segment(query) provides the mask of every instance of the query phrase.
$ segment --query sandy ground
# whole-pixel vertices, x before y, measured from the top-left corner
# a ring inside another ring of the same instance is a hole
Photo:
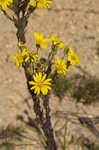
[[[51,9],[47,10],[48,9],[40,9],[36,10],[34,14],[30,17],[28,26],[26,30],[27,47],[32,49],[33,45],[33,32],[38,31],[36,32],[41,32],[48,36],[56,33],[62,41],[64,41],[66,45],[69,44],[78,55],[80,59],[82,64],[82,68],[91,75],[99,78],[99,58],[96,54],[96,42],[99,41],[99,0],[54,0]],[[16,125],[19,125],[19,121],[16,121],[16,115],[22,114],[23,111],[26,107],[26,105],[23,100],[29,96],[26,85],[24,73],[23,69],[18,69],[11,60],[8,60],[8,56],[14,55],[17,50],[16,30],[13,24],[3,16],[3,15],[0,11],[0,126],[5,126],[9,123]],[[69,101],[67,96],[60,104],[58,99],[52,96],[51,101],[52,112],[55,112],[56,110],[69,111],[77,112],[82,107],[88,114],[97,115],[99,114],[99,102],[86,106],[80,103],[78,104],[72,101]],[[27,148],[23,147],[17,149],[20,150],[27,150],[25,149],[32,150],[37,149],[32,147]],[[79,132],[84,133],[83,127],[79,126]],[[69,133],[73,128],[73,124],[69,124]],[[70,147],[68,150],[78,150],[80,149]],[[43,49],[42,55],[46,55],[47,51]],[[78,72],[77,68],[73,68],[73,72]],[[78,127],[74,127],[76,132],[78,131]],[[90,132],[88,136],[91,137],[91,135],[94,140],[93,134],[92,136]],[[32,103],[31,98],[29,101],[30,105]]]

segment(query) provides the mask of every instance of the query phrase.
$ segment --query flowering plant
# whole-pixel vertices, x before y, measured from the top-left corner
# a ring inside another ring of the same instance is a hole
[[[34,36],[35,50],[28,50],[26,46],[25,45],[26,41],[25,36],[25,30],[27,26],[29,16],[34,12],[36,8],[49,8],[51,3],[52,3],[52,0],[32,0],[34,1],[28,0],[0,0],[0,7],[5,16],[13,22],[17,30],[17,33],[16,33],[18,41],[18,46],[19,52],[15,54],[16,55],[10,57],[10,59],[14,59],[14,61],[17,67],[23,67],[27,83],[28,90],[32,97],[34,105],[34,111],[36,115],[36,119],[39,124],[40,124],[41,128],[43,131],[46,138],[46,143],[48,150],[56,150],[57,146],[54,137],[51,121],[49,102],[50,91],[53,90],[53,87],[55,83],[56,78],[58,78],[61,74],[66,75],[70,67],[80,63],[80,61],[78,57],[75,53],[71,48],[70,46],[64,46],[64,42],[59,39],[56,34],[52,35],[51,37],[45,38],[43,34],[43,33],[34,32]],[[47,57],[48,58],[40,57],[39,52],[40,54],[41,48],[46,50],[48,46],[47,43],[49,43],[51,48]],[[57,53],[59,49],[63,49],[64,51],[63,55],[61,57],[57,57]],[[14,14],[13,16],[9,16],[9,15],[6,10],[8,8],[15,13]],[[43,109],[40,103],[41,98],[43,102]]]

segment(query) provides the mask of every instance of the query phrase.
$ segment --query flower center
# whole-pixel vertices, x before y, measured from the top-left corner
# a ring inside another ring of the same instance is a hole
[[[5,0],[0,0],[0,2],[5,2]]]
[[[44,0],[39,0],[40,3],[44,3]]]
[[[76,60],[75,56],[72,55],[71,58],[72,60]]]
[[[62,65],[58,65],[57,69],[58,67],[58,70],[62,70],[63,66]]]
[[[40,89],[41,88],[43,87],[43,83],[44,82],[40,81],[38,82],[37,83],[37,87],[38,85]]]

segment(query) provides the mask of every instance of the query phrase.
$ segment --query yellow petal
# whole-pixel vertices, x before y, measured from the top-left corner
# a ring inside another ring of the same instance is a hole
[[[41,81],[44,81],[47,75],[45,73],[44,76],[43,76]]]
[[[36,83],[32,81],[29,81],[30,86],[31,85],[35,85]]]

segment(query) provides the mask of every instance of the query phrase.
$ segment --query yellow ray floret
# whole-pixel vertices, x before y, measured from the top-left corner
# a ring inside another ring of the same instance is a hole
[[[32,85],[31,90],[34,90],[34,93],[38,95],[40,94],[40,91],[43,95],[47,95],[49,89],[50,91],[51,89],[50,85],[51,87],[51,82],[49,82],[53,79],[50,78],[46,79],[47,74],[46,76],[46,74],[43,75],[40,71],[38,74],[37,72],[34,76],[33,74],[33,81],[30,81],[29,84]]]
[[[3,10],[6,10],[7,8],[10,4],[11,2],[12,4],[13,0],[0,0],[0,5]]]
[[[67,73],[66,60],[63,59],[63,60],[59,58],[57,58],[57,60],[55,62],[55,70],[56,70],[58,74],[64,74],[65,75]]]
[[[36,46],[42,47],[43,48],[47,48],[47,46],[46,42],[49,42],[51,40],[48,38],[44,38],[44,37],[42,33],[34,32],[34,37]]]

